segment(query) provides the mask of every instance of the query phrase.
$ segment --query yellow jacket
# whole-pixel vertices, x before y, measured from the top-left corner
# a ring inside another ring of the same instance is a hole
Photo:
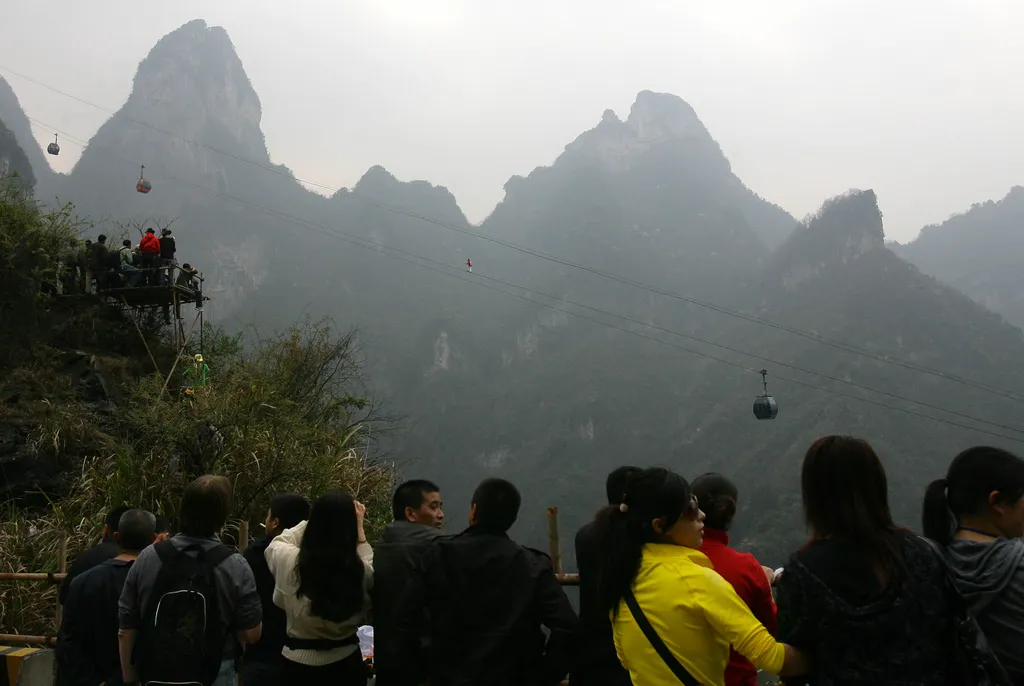
[[[679,662],[704,686],[724,686],[724,673],[728,661],[730,645],[760,668],[777,675],[784,662],[784,649],[757,620],[729,583],[714,571],[707,557],[696,549],[664,544],[646,544],[633,589],[638,604],[666,645]],[[621,663],[629,672],[634,686],[679,686],[678,680],[657,654],[634,620],[625,602],[621,601],[612,623],[616,650]]]

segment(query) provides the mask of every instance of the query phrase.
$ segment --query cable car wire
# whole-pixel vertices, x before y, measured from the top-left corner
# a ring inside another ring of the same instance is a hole
[[[351,196],[378,208],[413,218],[472,237],[490,242],[543,260],[589,273],[656,294],[682,301],[744,321],[773,328],[814,342],[880,362],[957,383],[1013,400],[1024,400],[1024,396],[1009,390],[913,363],[893,356],[876,353],[858,346],[834,340],[818,334],[739,312],[716,304],[664,289],[596,268],[578,264],[562,258],[522,246],[413,212],[378,202],[353,189],[329,185],[302,178],[255,160],[249,159],[155,126],[120,112],[124,119],[153,131],[251,165],[303,184],[335,192],[346,190]],[[111,115],[118,112],[61,90],[0,64],[0,70],[16,76],[36,85]]]
[[[569,315],[661,344],[753,373],[760,374],[761,370],[737,362],[699,351],[607,322],[482,283],[462,275],[462,269],[455,274],[445,270],[455,269],[452,265],[330,227],[220,192],[168,174],[164,177],[214,196],[249,206],[266,215],[274,216],[315,231],[321,234],[449,277],[458,279],[515,298],[563,312]],[[474,276],[555,301],[560,301],[623,321],[705,344],[843,384],[963,418],[975,422],[1019,433],[1024,430],[933,405],[886,391],[818,372],[642,321],[525,287],[486,275],[474,274]],[[773,378],[811,389],[967,429],[1008,440],[1024,443],[1024,438],[1009,436],[936,416],[850,394],[791,378],[772,374]],[[93,146],[105,154],[128,163],[133,162],[100,146]],[[62,130],[62,135],[83,147],[89,147],[88,143]],[[29,117],[37,125],[46,126],[43,122]],[[440,265],[440,269],[425,263]]]

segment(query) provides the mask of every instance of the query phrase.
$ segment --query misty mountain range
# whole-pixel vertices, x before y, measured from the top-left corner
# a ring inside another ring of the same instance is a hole
[[[802,223],[745,186],[693,109],[677,96],[641,91],[625,120],[608,110],[550,165],[507,181],[504,199],[480,226],[469,225],[451,192],[423,181],[403,182],[375,166],[353,187],[324,197],[305,189],[288,169],[272,162],[260,130],[261,104],[225,31],[196,20],[165,36],[141,62],[127,103],[100,128],[69,175],[51,173],[11,88],[0,82],[0,164],[34,173],[37,198],[68,200],[110,235],[118,221],[175,220],[179,257],[206,272],[210,319],[233,330],[252,323],[269,330],[308,314],[361,328],[373,385],[409,421],[393,447],[407,476],[427,476],[442,484],[453,520],[464,513],[472,486],[485,475],[504,475],[520,485],[525,497],[518,535],[543,547],[543,506],[559,505],[567,535],[600,507],[605,473],[622,464],[665,464],[690,477],[713,469],[733,476],[742,490],[736,540],[774,565],[806,535],[799,517],[799,465],[807,444],[823,433],[852,433],[869,439],[887,463],[894,511],[903,523],[916,524],[924,484],[942,474],[956,451],[981,442],[1021,449],[1014,389],[1024,378],[1024,281],[1015,268],[1024,254],[1024,188],[926,229],[910,245],[887,245],[877,199],[871,190],[845,192]],[[764,368],[781,409],[776,421],[757,422],[750,411]],[[142,163],[155,190],[144,197],[133,190]]]

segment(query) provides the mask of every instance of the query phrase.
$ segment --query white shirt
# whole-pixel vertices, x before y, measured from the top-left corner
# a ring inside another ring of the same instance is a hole
[[[303,521],[295,527],[286,530],[272,541],[266,550],[265,555],[270,570],[275,580],[274,603],[286,613],[287,636],[302,639],[318,639],[343,640],[354,635],[368,612],[370,605],[369,593],[373,583],[373,551],[368,543],[358,544],[357,551],[365,567],[364,580],[364,604],[362,610],[341,623],[332,622],[312,615],[310,598],[298,596],[298,578],[297,569],[300,546],[307,522]],[[358,644],[325,650],[293,649],[285,647],[281,653],[288,659],[309,666],[322,666],[342,660],[359,650]]]

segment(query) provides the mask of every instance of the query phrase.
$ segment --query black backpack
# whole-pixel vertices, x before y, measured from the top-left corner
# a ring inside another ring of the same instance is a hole
[[[162,563],[144,615],[135,654],[135,660],[141,683],[147,686],[174,684],[178,686],[211,686],[218,675],[228,631],[219,609],[215,569],[234,553],[228,546],[219,545],[204,551],[198,543],[180,549],[168,539],[154,545]]]

